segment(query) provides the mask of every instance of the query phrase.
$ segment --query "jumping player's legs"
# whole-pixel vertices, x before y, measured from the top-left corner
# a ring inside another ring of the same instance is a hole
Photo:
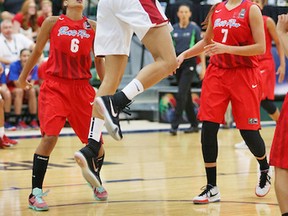
[[[155,61],[145,67],[140,71],[136,77],[142,84],[145,90],[150,87],[154,85],[163,79],[170,75],[175,71],[177,67],[176,56],[173,45],[172,40],[169,29],[167,25],[164,26],[156,27],[150,29],[144,37],[142,41],[145,47],[149,50],[153,57]]]
[[[116,55],[120,56],[129,55],[131,38],[134,31],[144,45],[151,53],[155,62],[143,68],[139,73],[136,78],[131,81],[123,90],[112,97],[102,97],[95,99],[99,106],[99,110],[105,118],[106,123],[105,125],[110,135],[117,140],[122,139],[122,134],[119,123],[119,112],[136,96],[141,93],[146,89],[154,85],[174,71],[177,66],[176,57],[170,33],[170,25],[167,25],[168,20],[160,9],[160,5],[158,1],[154,3],[149,1],[145,2],[137,1],[133,0],[128,2],[119,0],[111,7],[111,1],[100,2],[99,9],[99,16],[97,13],[97,18],[98,24],[95,42],[95,51],[96,55],[105,55],[116,72],[106,71],[105,76],[110,73],[119,73],[119,65],[121,73],[109,80],[115,82],[112,88],[105,92],[101,90],[99,95],[106,95],[113,94],[117,87],[123,74],[121,64],[125,61],[120,61],[120,66],[117,57],[112,58],[111,55]],[[114,27],[106,28],[111,25]],[[109,23],[107,18],[109,15]],[[105,64],[109,64],[106,60]],[[126,65],[127,60],[125,60]]]

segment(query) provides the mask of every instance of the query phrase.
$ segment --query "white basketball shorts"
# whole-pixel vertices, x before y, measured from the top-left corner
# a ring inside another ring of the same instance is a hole
[[[100,0],[98,4],[97,17],[97,23],[96,34],[94,44],[94,51],[96,56],[115,55],[129,55],[131,40],[134,32],[141,41],[151,27],[165,25],[169,22],[162,9],[160,3],[156,0]]]

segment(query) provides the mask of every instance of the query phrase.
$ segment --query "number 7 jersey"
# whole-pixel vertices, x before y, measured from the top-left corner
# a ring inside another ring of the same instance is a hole
[[[95,36],[95,32],[91,25],[89,24],[88,20],[85,16],[80,20],[76,21],[69,19],[66,15],[61,15],[56,22],[52,28],[50,35],[50,50],[46,73],[48,75],[66,79],[90,79],[91,77],[90,69],[91,65],[91,51]]]
[[[249,1],[243,0],[241,4],[231,10],[229,10],[225,7],[226,1],[221,3],[216,6],[211,18],[213,29],[214,38],[212,39],[215,41],[226,45],[235,46],[242,46],[254,44],[254,40],[252,34],[249,23],[249,15],[250,7],[254,4]],[[257,56],[244,56],[228,54],[219,54],[215,55],[210,58],[210,63],[222,68],[248,67],[257,67],[258,63]]]

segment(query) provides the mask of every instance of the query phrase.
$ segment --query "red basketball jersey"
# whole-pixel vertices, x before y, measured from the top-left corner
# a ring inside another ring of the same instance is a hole
[[[263,16],[264,28],[265,33],[266,47],[266,52],[262,55],[259,56],[259,61],[268,59],[273,60],[273,56],[271,52],[272,44],[272,38],[267,27],[267,21],[268,17],[267,16]]]
[[[87,79],[91,78],[90,68],[91,66],[91,58],[90,54],[92,46],[94,42],[95,32],[85,16],[83,19],[76,21],[71,20],[66,15],[61,15],[53,27],[50,34],[50,50],[49,57],[47,65],[47,74],[58,77],[68,79]]]
[[[213,41],[221,43],[226,45],[237,46],[242,46],[254,44],[254,40],[252,34],[249,23],[249,15],[250,7],[254,4],[247,0],[243,0],[241,4],[232,10],[228,10],[225,6],[226,2],[222,2],[216,6],[211,18],[213,29],[214,36]],[[226,54],[219,54],[211,57],[210,62],[215,65],[222,68],[248,67],[257,67],[258,63],[257,56],[245,56]]]

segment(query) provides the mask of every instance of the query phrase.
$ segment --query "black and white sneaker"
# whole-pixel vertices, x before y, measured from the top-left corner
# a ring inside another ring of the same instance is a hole
[[[221,198],[220,199],[220,194],[219,190],[217,186],[213,186],[208,184],[208,185],[201,188],[203,191],[202,193],[197,196],[193,198],[193,203],[196,204],[206,204],[214,202],[219,202]]]
[[[255,194],[259,197],[263,197],[269,193],[271,186],[271,179],[272,173],[272,169],[271,167],[267,170],[261,171],[260,173],[259,182],[255,189]]]
[[[97,158],[97,157],[91,149],[87,146],[86,146],[74,153],[74,158],[80,167],[82,171],[82,174],[86,181],[93,187],[98,187],[102,186],[102,182],[100,176],[100,172],[102,164],[99,167],[99,163],[98,161],[102,160],[103,162],[103,157]]]
[[[105,126],[109,134],[116,140],[120,140],[123,138],[122,133],[120,126],[119,119],[119,115],[123,108],[121,108],[115,105],[113,102],[112,96],[104,96],[100,97],[97,97],[96,100],[97,105],[101,108],[100,111],[103,116],[105,120]]]

